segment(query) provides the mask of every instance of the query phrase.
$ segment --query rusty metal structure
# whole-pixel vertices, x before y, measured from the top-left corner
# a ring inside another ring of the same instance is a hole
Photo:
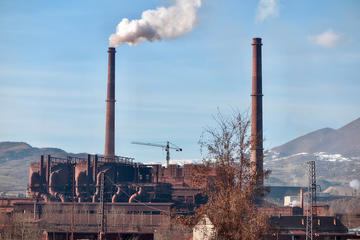
[[[252,62],[252,91],[251,96],[252,100],[251,115],[251,154],[250,158],[251,166],[251,174],[255,177],[257,185],[263,185],[263,128],[262,105],[262,96],[263,98],[262,89],[262,54],[261,49],[262,45],[261,38],[253,38],[252,47],[253,45],[252,51],[253,55]]]
[[[144,202],[178,202],[186,205],[190,203],[195,204],[195,197],[199,192],[195,189],[191,189],[192,164],[186,164],[182,166],[171,164],[166,168],[159,164],[148,164],[134,163],[132,158],[114,156],[112,162],[108,162],[106,156],[88,155],[86,159],[70,157],[66,159],[54,157],[48,155],[45,162],[45,156],[41,156],[40,161],[30,164],[30,170],[28,196],[48,202],[71,202],[73,198],[72,193],[73,186],[75,190],[75,194],[74,198],[76,202],[100,202],[101,194],[101,176],[103,173],[105,177],[104,186],[104,201],[107,202]],[[73,176],[75,180],[73,185]]]
[[[34,209],[29,211],[38,219],[44,220],[48,223],[47,231],[50,239],[67,239],[65,238],[55,238],[51,236],[75,236],[75,240],[81,236],[101,236],[105,239],[116,239],[115,234],[138,234],[142,235],[153,234],[155,229],[169,221],[168,217],[171,211],[192,213],[193,209],[205,201],[199,190],[190,187],[193,168],[193,164],[186,164],[182,166],[171,164],[167,167],[157,164],[148,164],[134,163],[132,158],[114,156],[112,163],[108,161],[105,156],[89,155],[85,158],[77,158],[69,157],[65,159],[49,156],[40,157],[40,162],[35,162],[30,165],[30,171],[28,193],[29,198],[35,200],[26,207]],[[23,203],[20,207],[25,207]],[[74,235],[69,234],[74,231]]]

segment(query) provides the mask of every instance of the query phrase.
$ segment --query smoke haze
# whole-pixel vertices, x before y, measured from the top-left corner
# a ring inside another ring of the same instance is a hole
[[[116,33],[112,34],[109,39],[109,43],[112,48],[122,44],[127,43],[130,45],[136,45],[145,40],[152,42],[157,40],[160,41],[163,39],[173,39],[190,32],[196,23],[197,18],[196,15],[197,9],[201,7],[201,0],[176,0],[175,4],[167,8],[163,7],[159,7],[155,10],[147,10],[142,13],[141,19],[131,20],[124,18],[121,21],[117,26]]]
[[[263,22],[266,19],[270,17],[276,17],[279,15],[279,11],[278,0],[260,0],[256,14],[256,19],[254,20],[258,23],[259,23]]]
[[[360,190],[360,181],[356,179],[353,180],[349,183],[350,187],[351,187],[356,190]]]

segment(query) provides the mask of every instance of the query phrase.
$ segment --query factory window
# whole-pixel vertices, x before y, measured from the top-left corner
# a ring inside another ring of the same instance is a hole
[[[127,214],[140,214],[140,211],[127,211]]]
[[[150,215],[151,213],[151,211],[143,211],[143,214],[146,215]]]
[[[191,196],[187,196],[186,198],[186,202],[193,202],[193,197]]]
[[[90,210],[89,213],[91,214],[95,214],[95,210]]]
[[[152,211],[152,215],[160,215],[160,211]]]
[[[179,196],[176,198],[180,201],[184,201],[185,199],[185,197],[183,196]]]

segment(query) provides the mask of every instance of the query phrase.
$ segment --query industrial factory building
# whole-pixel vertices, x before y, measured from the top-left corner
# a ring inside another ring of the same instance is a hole
[[[0,227],[12,227],[12,220],[21,218],[25,224],[29,219],[43,228],[43,239],[55,240],[60,239],[84,239],[123,239],[134,235],[140,239],[154,239],[154,234],[156,230],[169,223],[171,212],[185,212],[190,213],[205,200],[198,189],[192,187],[193,164],[186,164],[182,166],[170,164],[163,166],[159,164],[145,164],[134,162],[134,158],[115,156],[115,48],[110,47],[108,51],[108,76],[107,87],[105,149],[104,155],[89,155],[85,158],[72,157],[64,158],[59,158],[48,155],[44,156],[32,163],[29,168],[29,181],[27,198],[19,199],[0,199]],[[262,43],[260,38],[253,38],[253,44],[252,110],[251,125],[251,173],[256,176],[257,184],[263,185],[263,151],[262,88],[261,49]],[[278,235],[273,239],[305,239],[304,210],[303,206],[271,207],[260,207],[259,210],[267,213],[271,216],[270,221],[278,230]],[[319,217],[314,220],[322,231],[318,239],[340,239],[355,238],[357,235],[349,235],[346,228],[338,219],[331,217]],[[209,178],[216,177],[216,172],[211,172]]]

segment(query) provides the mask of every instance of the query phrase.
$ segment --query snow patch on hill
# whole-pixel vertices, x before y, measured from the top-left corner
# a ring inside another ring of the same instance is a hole
[[[293,154],[288,156],[280,157],[279,158],[280,153],[270,150],[265,154],[265,158],[269,161],[274,162],[278,161],[285,160],[300,156],[305,156],[310,154],[305,152]]]
[[[338,162],[351,161],[351,159],[345,157],[340,154],[331,154],[324,152],[316,152],[318,153],[314,153],[314,155],[316,158],[316,160],[323,161]]]
[[[312,153],[302,152],[286,156],[284,156],[280,157],[280,153],[276,152],[272,150],[269,150],[265,156],[266,161],[269,162],[274,162],[292,159],[297,158],[302,156],[307,157],[307,158],[312,157],[317,161],[339,162],[352,161],[360,159],[357,157],[353,157],[349,158],[345,157],[340,154],[333,154],[324,152],[320,152]]]

